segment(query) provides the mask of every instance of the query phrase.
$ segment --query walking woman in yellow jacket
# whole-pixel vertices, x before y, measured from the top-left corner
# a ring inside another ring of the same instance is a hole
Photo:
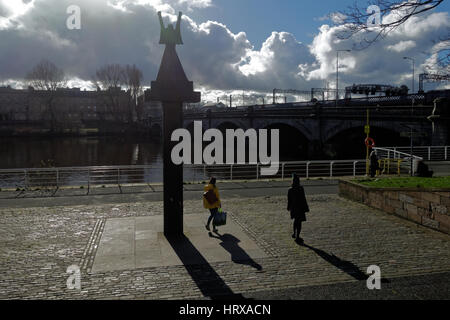
[[[210,210],[210,216],[205,227],[210,232],[210,224],[218,210],[221,206],[220,196],[216,184],[216,178],[212,177],[210,180],[209,184],[204,187],[204,193],[203,202],[204,208]],[[216,232],[218,231],[213,221],[213,231]]]

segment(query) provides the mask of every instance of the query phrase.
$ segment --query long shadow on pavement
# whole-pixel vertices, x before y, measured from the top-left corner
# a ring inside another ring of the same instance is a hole
[[[240,240],[234,236],[230,234],[225,234],[221,235],[217,232],[214,233],[218,236],[214,236],[210,231],[209,237],[218,239],[222,241],[220,245],[231,254],[231,258],[234,263],[248,265],[260,271],[263,269],[262,266],[255,262],[239,245]]]
[[[349,261],[343,260],[338,257],[334,255],[330,255],[330,254],[320,249],[315,248],[304,243],[297,243],[301,246],[303,246],[313,251],[322,258],[339,269],[345,272],[357,280],[368,280],[368,275],[361,271],[358,266]]]
[[[188,272],[204,296],[212,299],[213,300],[242,300],[245,298],[240,294],[235,294],[224,281],[216,272],[186,236],[184,235],[177,238],[167,239]]]

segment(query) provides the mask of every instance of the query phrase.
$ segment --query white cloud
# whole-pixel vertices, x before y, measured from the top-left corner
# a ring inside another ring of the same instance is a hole
[[[376,83],[400,85],[406,83],[409,87],[411,78],[411,65],[401,58],[405,56],[414,57],[416,61],[416,75],[422,71],[426,62],[430,62],[432,55],[426,52],[435,46],[433,40],[438,41],[443,36],[447,36],[450,22],[447,12],[438,12],[414,17],[389,34],[383,39],[362,50],[354,50],[350,53],[341,53],[339,57],[341,87],[355,83]],[[337,34],[341,33],[343,26],[330,27],[324,24],[310,46],[311,50],[318,62],[318,66],[309,73],[309,79],[321,79],[333,81],[336,71],[336,50],[343,49],[354,49],[354,44],[364,39],[367,34],[362,33],[351,39],[342,40],[337,38]],[[385,18],[392,19],[392,15]]]
[[[181,4],[185,4],[190,8],[205,8],[211,6],[212,4],[211,0],[179,0],[178,3]]]
[[[401,41],[395,44],[389,45],[386,48],[389,50],[397,52],[401,52],[414,48],[416,45],[415,41],[409,40],[407,41]]]
[[[158,44],[160,31],[156,11],[163,11],[164,21],[176,22],[178,10],[189,12],[183,16],[182,35],[185,45],[176,47],[189,79],[204,90],[213,89],[227,94],[236,90],[267,91],[278,88],[307,90],[312,87],[322,87],[326,81],[333,83],[336,69],[336,50],[352,48],[353,40],[339,40],[335,37],[341,27],[322,26],[310,45],[301,44],[290,32],[273,32],[257,51],[244,32],[233,33],[225,24],[215,21],[198,23],[190,17],[189,10],[196,10],[213,5],[212,1],[206,0],[189,1],[183,0],[77,0],[82,16],[81,30],[67,30],[65,26],[66,9],[74,0],[43,0],[31,2],[14,10],[4,5],[7,1],[0,0],[0,13],[9,22],[3,26],[0,18],[0,60],[9,62],[0,64],[0,79],[20,80],[41,58],[47,58],[65,70],[75,84],[85,87],[97,68],[108,63],[135,64],[143,71],[146,84],[155,79],[164,47]],[[400,58],[405,55],[417,57],[417,67],[436,58],[432,53],[423,54],[435,46],[431,41],[445,34],[450,26],[448,14],[440,12],[418,17],[388,35],[384,41],[375,44],[366,50],[340,54],[340,67],[342,86],[356,82],[376,82],[396,84],[409,78],[410,66]]]
[[[0,30],[14,27],[15,28],[20,27],[20,25],[16,20],[28,12],[32,8],[34,4],[34,0],[0,0]]]
[[[1,15],[5,15],[7,17],[17,17],[26,13],[33,5],[33,1],[27,0],[29,1],[19,0],[0,0],[0,13]]]

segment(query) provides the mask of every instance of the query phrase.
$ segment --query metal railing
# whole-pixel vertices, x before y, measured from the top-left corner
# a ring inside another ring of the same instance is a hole
[[[450,146],[415,146],[413,149],[413,155],[421,158],[426,161],[450,161]],[[409,155],[411,151],[409,147],[383,147],[382,149],[390,150],[396,152],[400,152]]]
[[[390,174],[395,172],[399,175],[403,173],[411,174],[411,157],[414,164],[412,165],[413,175],[417,168],[417,163],[424,158],[420,157],[396,150],[385,148],[374,147],[373,149],[377,151],[377,154],[382,174]]]
[[[12,169],[0,169],[0,188],[7,189],[15,188],[27,190],[36,188],[55,190],[61,187],[71,186],[75,187],[86,188],[88,194],[91,187],[96,186],[107,186],[114,185],[120,188],[124,185],[158,183],[163,181],[163,167],[159,165],[130,165],[128,166],[102,166],[80,167],[36,168]],[[209,177],[214,176],[221,180],[231,180],[288,179],[294,172],[303,178],[353,176],[361,176],[366,174],[366,160],[334,160],[330,161],[314,161],[280,162],[278,174],[271,176],[261,176],[261,168],[266,166],[259,164],[211,165],[184,165],[184,179],[185,183],[206,181]],[[387,174],[395,173],[396,174],[409,173],[410,167],[410,151],[408,147],[394,147],[390,148],[376,148],[379,159],[388,160],[381,163]],[[429,147],[414,147],[413,156],[415,160],[445,161],[449,159],[449,146]]]
[[[309,161],[287,162],[282,162],[278,163],[278,174],[270,176],[261,176],[261,168],[268,167],[260,164],[248,164],[204,166],[204,173],[202,179],[206,179],[211,175],[223,180],[249,180],[272,179],[285,179],[290,178],[294,172],[301,177],[305,178],[322,177],[356,176],[365,174],[365,170],[366,160],[341,160],[327,161]]]
[[[386,148],[374,147],[373,149],[377,151],[378,158],[395,159],[401,159],[405,160],[407,159],[411,159],[411,154],[397,150]],[[418,160],[423,160],[423,158],[415,155],[412,155],[413,159]]]
[[[95,186],[116,186],[120,188],[125,185],[156,183],[163,182],[163,166],[147,165],[135,165],[133,166],[109,166],[75,167],[41,168],[7,169],[0,169],[0,188],[28,190],[34,189],[57,190],[61,187],[75,187],[86,188],[88,194],[90,189]],[[316,161],[280,162],[278,174],[271,176],[261,176],[261,168],[266,166],[259,164],[213,165],[184,165],[184,182],[191,183],[207,181],[212,175],[221,180],[250,180],[273,179],[288,179],[294,172],[303,178],[324,177],[354,176],[365,175],[366,160],[338,160],[334,161]]]

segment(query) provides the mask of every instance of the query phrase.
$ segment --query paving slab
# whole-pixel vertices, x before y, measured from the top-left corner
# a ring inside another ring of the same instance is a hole
[[[190,265],[219,262],[240,261],[250,261],[254,259],[267,257],[266,253],[251,239],[233,219],[228,218],[227,225],[220,227],[219,233],[211,233],[206,230],[204,225],[208,216],[204,214],[190,214],[184,216],[184,231],[185,239],[181,241],[169,241],[163,234],[163,215],[153,216],[122,218],[115,218],[107,219],[99,244],[92,269],[93,273],[100,272],[126,270],[167,266]]]

